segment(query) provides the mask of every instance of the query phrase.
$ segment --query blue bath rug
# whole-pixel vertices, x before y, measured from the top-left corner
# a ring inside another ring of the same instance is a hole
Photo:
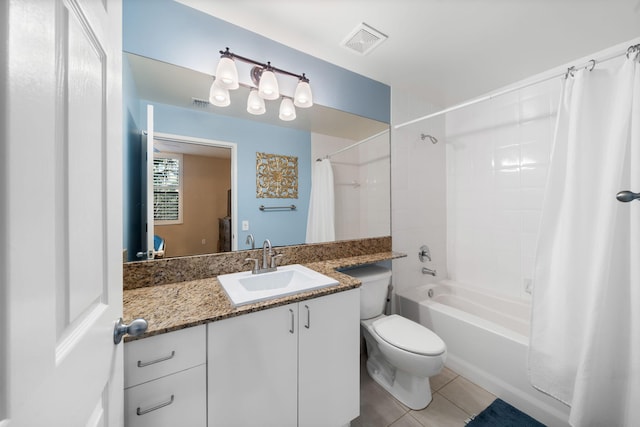
[[[545,427],[545,425],[537,421],[528,415],[522,412],[500,399],[496,399],[495,401],[479,414],[472,419],[466,426],[469,427]]]

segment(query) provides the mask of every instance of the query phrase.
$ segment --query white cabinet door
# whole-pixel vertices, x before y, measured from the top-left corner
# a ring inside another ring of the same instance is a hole
[[[297,384],[298,304],[292,304],[270,309],[210,323],[208,329],[208,413],[209,427],[257,426],[266,427],[292,427],[297,425]]]
[[[0,20],[3,36],[0,52],[0,108],[2,112],[0,120],[0,169],[2,173],[0,220],[0,376],[0,426],[121,426],[123,422],[123,386],[122,345],[116,346],[113,338],[114,324],[122,314],[122,99],[121,95],[122,21],[120,0],[11,0],[1,2]]]
[[[359,415],[359,321],[360,289],[354,289],[299,303],[299,400],[298,404],[299,418],[299,427],[337,427],[346,424]]]

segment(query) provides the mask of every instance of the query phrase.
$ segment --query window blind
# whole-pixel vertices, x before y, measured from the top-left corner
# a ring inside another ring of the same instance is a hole
[[[164,158],[154,157],[153,179],[154,181],[154,221],[178,221],[180,218],[180,158]]]

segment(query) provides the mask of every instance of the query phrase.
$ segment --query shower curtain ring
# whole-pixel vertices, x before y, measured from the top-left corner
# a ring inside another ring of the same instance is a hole
[[[640,52],[640,44],[636,44],[638,45],[633,45],[628,48],[626,54],[627,59],[631,59],[631,54]]]
[[[569,76],[574,77],[575,66],[572,66],[568,68],[566,73],[565,75],[565,79],[568,79]]]
[[[596,61],[593,59],[592,59],[588,62],[591,63],[591,67],[589,69],[589,66],[586,66],[585,69],[589,71],[593,71],[594,67],[595,69]]]

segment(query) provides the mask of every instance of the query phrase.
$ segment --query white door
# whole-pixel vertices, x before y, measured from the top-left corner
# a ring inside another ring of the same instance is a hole
[[[122,345],[113,345],[114,322],[122,315],[122,152],[121,59],[122,9],[120,0],[8,0],[0,4],[0,30],[4,44],[0,50],[0,92],[2,144],[0,150],[1,197],[0,238],[0,273],[3,284],[0,290],[0,427],[74,426],[118,426],[123,424],[123,400]]]

